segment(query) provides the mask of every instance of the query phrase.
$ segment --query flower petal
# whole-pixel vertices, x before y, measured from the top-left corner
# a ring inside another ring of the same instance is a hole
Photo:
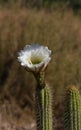
[[[21,50],[18,54],[18,61],[21,62],[21,65],[27,67],[27,70],[30,71],[37,72],[42,70],[46,70],[45,69],[50,61],[51,59],[50,54],[51,56],[51,50],[47,49],[49,48],[38,44],[32,44],[30,45],[26,45],[23,50]]]

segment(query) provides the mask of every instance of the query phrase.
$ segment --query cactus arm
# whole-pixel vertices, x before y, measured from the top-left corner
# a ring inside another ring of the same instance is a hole
[[[40,77],[42,76],[39,76],[41,79],[38,79],[38,77],[37,78],[38,84],[36,88],[36,111],[37,115],[36,113],[37,117],[36,115],[37,123],[37,130],[52,130],[52,110],[51,99],[51,95],[50,88],[46,85],[44,81],[41,81],[44,79]]]
[[[65,124],[64,122],[65,126],[65,130],[81,130],[81,102],[80,95],[78,89],[74,86],[73,86],[69,87],[69,89],[67,91],[65,103]]]

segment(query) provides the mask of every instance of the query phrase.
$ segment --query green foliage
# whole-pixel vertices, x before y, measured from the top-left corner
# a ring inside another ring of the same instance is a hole
[[[21,7],[19,8],[25,7],[29,7],[42,8],[42,7],[51,8],[51,6],[55,4],[56,2],[59,6],[59,2],[60,4],[61,2],[65,4],[68,2],[64,0],[61,1],[57,0],[0,0],[0,7],[6,7],[10,8],[17,7],[15,8]]]
[[[56,7],[56,4],[58,8],[59,7],[66,5],[64,6],[72,5],[70,6],[75,8],[73,9],[76,9],[81,8],[81,0],[60,0],[62,1],[58,0],[0,0],[0,7],[6,7],[11,8],[16,7],[16,8],[20,7],[18,8],[27,7],[25,8],[29,7],[33,8],[36,7],[34,8],[39,8],[39,9],[43,7],[43,8],[47,8],[50,9],[52,7]]]
[[[76,8],[81,7],[81,0],[70,0],[72,6],[76,7],[78,7]]]
[[[80,95],[78,89],[74,86],[70,86],[67,91],[66,95],[65,106],[66,110],[65,108],[65,130],[81,130],[81,100]]]

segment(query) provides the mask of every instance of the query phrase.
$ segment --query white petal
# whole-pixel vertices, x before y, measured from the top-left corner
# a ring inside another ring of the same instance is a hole
[[[47,49],[49,48],[38,44],[32,44],[30,45],[26,45],[23,50],[21,50],[18,54],[18,61],[21,62],[21,65],[26,67],[30,69],[29,70],[33,71],[37,71],[40,70],[41,67],[41,70],[43,66],[45,68],[47,66],[51,59],[50,54],[51,56],[51,50]]]

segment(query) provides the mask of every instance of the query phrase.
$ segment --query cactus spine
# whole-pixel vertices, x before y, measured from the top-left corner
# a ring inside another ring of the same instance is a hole
[[[81,100],[80,95],[78,89],[74,86],[70,86],[67,91],[65,103],[65,130],[81,130]]]
[[[52,110],[51,99],[51,95],[50,88],[45,84],[44,77],[44,72],[40,72],[42,73],[35,75],[35,76],[37,80],[36,95],[36,112],[37,126],[37,130],[52,130]]]

